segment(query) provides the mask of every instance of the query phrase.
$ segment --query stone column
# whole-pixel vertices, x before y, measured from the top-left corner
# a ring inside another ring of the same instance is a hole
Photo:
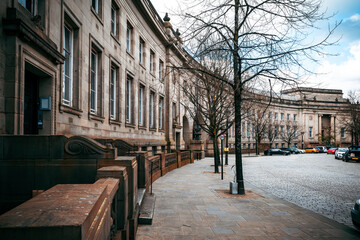
[[[322,137],[321,139],[322,135],[322,116],[324,115],[320,114],[318,116],[318,140],[320,144]]]
[[[335,116],[333,115],[331,115],[330,120],[330,134],[333,135],[334,139],[334,141],[333,139],[335,145],[336,141],[335,128]]]

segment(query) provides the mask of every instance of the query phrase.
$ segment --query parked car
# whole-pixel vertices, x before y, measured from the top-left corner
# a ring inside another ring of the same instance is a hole
[[[295,154],[298,154],[305,153],[305,151],[301,149],[294,147],[291,148]]]
[[[360,230],[360,199],[358,199],[355,203],[355,204],[352,210],[351,209],[351,213],[352,221],[355,227],[359,230]]]
[[[291,154],[296,153],[294,148],[279,148],[284,151],[289,151]]]
[[[344,161],[348,162],[350,160],[360,161],[360,147],[358,146],[351,146],[351,148],[350,146],[346,152],[345,152],[343,160]]]
[[[325,153],[327,150],[328,149],[324,146],[316,146],[315,148],[319,150],[319,153]]]
[[[319,149],[315,148],[306,148],[304,149],[306,153],[319,153]]]
[[[338,148],[335,152],[335,159],[343,159],[345,152],[349,149],[347,148]]]
[[[335,154],[335,151],[338,149],[335,147],[330,148],[328,151],[327,149],[327,154]]]
[[[306,153],[306,151],[302,149],[298,149],[298,151],[302,154]]]
[[[273,155],[289,155],[291,154],[290,151],[286,151],[276,148],[273,148],[269,149],[265,151],[264,150],[264,154],[269,156],[270,154],[270,156]]]

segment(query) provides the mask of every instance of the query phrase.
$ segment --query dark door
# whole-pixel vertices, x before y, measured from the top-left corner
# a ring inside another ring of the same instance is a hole
[[[24,96],[25,94],[24,103],[24,134],[38,134],[38,113],[39,105],[38,107],[39,101],[39,82],[38,77],[34,74],[28,71],[25,71],[25,91]]]
[[[180,150],[180,133],[178,132],[176,132],[176,150]]]

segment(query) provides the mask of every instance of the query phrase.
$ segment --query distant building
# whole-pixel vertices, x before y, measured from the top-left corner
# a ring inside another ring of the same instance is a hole
[[[297,132],[291,142],[291,146],[300,147],[313,147],[318,145],[333,146],[346,146],[351,145],[351,134],[345,131],[345,127],[342,123],[346,117],[344,110],[348,108],[349,102],[343,98],[342,90],[311,88],[305,88],[302,87],[294,89],[283,90],[280,95],[273,97],[271,104],[267,110],[267,117],[271,118],[271,121],[278,135],[273,142],[272,147],[279,148],[288,147],[286,142],[281,138],[281,134],[284,134],[288,125],[296,126]],[[242,128],[242,149],[251,151],[255,149],[255,139],[252,133],[254,131],[251,121],[244,121]],[[261,142],[264,148],[269,148],[269,141],[266,135]],[[234,130],[230,128],[230,142],[234,144]]]

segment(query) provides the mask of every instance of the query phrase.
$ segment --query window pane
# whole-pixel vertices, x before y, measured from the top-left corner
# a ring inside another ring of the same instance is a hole
[[[131,80],[127,80],[126,91],[126,120],[127,122],[131,122]]]
[[[62,92],[63,94],[62,99],[62,103],[66,105],[71,106],[72,104],[72,69],[73,68],[72,63],[73,65],[72,58],[72,32],[69,28],[65,27],[64,28],[64,40],[63,53],[65,57],[65,60],[63,66],[63,81]]]
[[[116,111],[116,70],[113,68],[111,68],[110,86],[110,117],[114,119],[117,117],[115,117]]]
[[[111,32],[114,34],[112,35],[116,35],[116,8],[115,10],[114,6],[112,6],[111,11]]]
[[[94,52],[92,52],[91,55],[91,81],[90,85],[91,95],[91,102],[90,109],[92,113],[96,113],[97,103],[97,63],[97,54]]]

